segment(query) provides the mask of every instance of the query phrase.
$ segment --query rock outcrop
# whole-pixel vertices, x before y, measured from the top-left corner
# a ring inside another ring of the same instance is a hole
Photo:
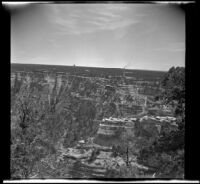
[[[153,138],[159,135],[164,128],[166,129],[167,128],[172,130],[176,130],[177,129],[176,118],[167,116],[165,117],[156,116],[156,117],[146,115],[140,118],[107,118],[103,119],[99,126],[96,137],[95,136],[94,142],[103,146],[111,146],[111,147],[120,141],[119,138],[119,132],[122,132],[121,133],[127,129],[131,129],[132,131],[133,136],[148,136],[152,138]]]
[[[116,169],[126,164],[125,160],[119,156],[114,157],[112,154],[112,147],[116,142],[114,141],[119,141],[119,136],[114,134],[119,130],[133,129],[133,132],[138,132],[138,129],[144,130],[150,133],[148,136],[153,137],[160,133],[158,126],[162,127],[163,126],[165,127],[167,123],[171,128],[175,128],[178,126],[174,123],[176,122],[176,118],[172,117],[159,117],[146,116],[139,118],[107,118],[103,119],[99,126],[98,132],[96,137],[90,138],[86,140],[80,140],[75,147],[69,148],[68,149],[61,147],[60,150],[61,153],[60,158],[57,162],[65,162],[66,159],[69,162],[73,162],[72,166],[69,167],[67,172],[69,177],[88,178],[105,178],[106,176],[107,167]],[[148,168],[144,166],[137,163],[136,157],[130,155],[129,161],[131,165],[138,168],[144,170],[148,170]],[[101,136],[105,136],[105,140],[103,142]],[[138,136],[145,136],[147,135],[142,133]],[[138,135],[135,135],[135,138],[137,138]],[[137,126],[138,122],[140,126]]]
[[[94,142],[103,146],[112,146],[120,141],[119,138],[120,134],[127,129],[134,129],[134,119],[120,118],[104,118],[100,124],[99,123],[99,128],[96,136],[94,140]]]

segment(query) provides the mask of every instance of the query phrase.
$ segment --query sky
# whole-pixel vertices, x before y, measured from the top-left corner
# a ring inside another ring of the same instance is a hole
[[[136,69],[157,70],[166,71],[173,66],[185,66],[185,14],[178,6],[162,4],[144,4],[108,3],[102,4],[95,3],[93,4],[36,4],[16,6],[13,5],[11,10],[11,63],[51,64],[54,65],[70,65],[95,67],[118,68]]]

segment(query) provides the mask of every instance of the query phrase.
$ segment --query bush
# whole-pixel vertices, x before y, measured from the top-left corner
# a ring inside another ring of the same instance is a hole
[[[100,150],[98,149],[94,149],[92,152],[92,153],[88,161],[89,162],[93,162],[100,153]]]

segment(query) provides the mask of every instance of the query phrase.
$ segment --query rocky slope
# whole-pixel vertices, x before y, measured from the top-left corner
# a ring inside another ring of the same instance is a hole
[[[45,178],[53,178],[52,173],[60,171],[60,176],[56,175],[56,177],[67,178],[103,178],[107,177],[107,167],[116,169],[126,164],[124,159],[120,156],[114,157],[112,148],[116,143],[120,141],[119,137],[115,137],[115,140],[113,139],[114,133],[119,127],[123,132],[123,128],[127,129],[131,128],[136,134],[134,135],[137,139],[136,135],[138,131],[145,131],[152,134],[148,137],[152,138],[156,136],[161,132],[164,127],[166,128],[166,123],[172,129],[177,129],[176,119],[172,117],[151,117],[145,116],[140,118],[129,118],[123,119],[115,118],[103,119],[99,126],[97,134],[95,137],[91,137],[85,140],[81,140],[73,147],[66,149],[61,145],[58,151],[60,153],[56,161],[52,162],[53,163],[59,163],[62,167],[56,166],[52,166],[50,161],[48,160],[46,168],[52,172],[46,174],[44,171],[40,171],[38,176],[36,173],[32,178],[40,178],[41,176]],[[129,159],[131,165],[136,167],[141,170],[148,170],[148,167],[142,166],[137,163],[137,158],[132,155]],[[69,169],[63,171],[64,164]],[[140,126],[136,125],[136,122],[140,124]],[[140,136],[145,136],[141,132]],[[105,139],[102,139],[102,135],[104,136]],[[42,164],[44,161],[42,159]],[[65,173],[65,175],[62,174]]]

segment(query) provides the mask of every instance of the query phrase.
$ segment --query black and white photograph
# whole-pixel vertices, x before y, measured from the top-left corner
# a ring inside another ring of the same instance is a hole
[[[185,13],[180,4],[172,3],[143,3],[107,2],[78,3],[68,2],[59,3],[37,2],[5,3],[4,6],[9,9],[11,18],[10,50],[10,96],[11,100],[10,111],[11,116],[10,129],[11,133],[10,144],[10,180],[63,179],[104,181],[108,180],[167,179],[185,180],[185,62],[186,42]]]

